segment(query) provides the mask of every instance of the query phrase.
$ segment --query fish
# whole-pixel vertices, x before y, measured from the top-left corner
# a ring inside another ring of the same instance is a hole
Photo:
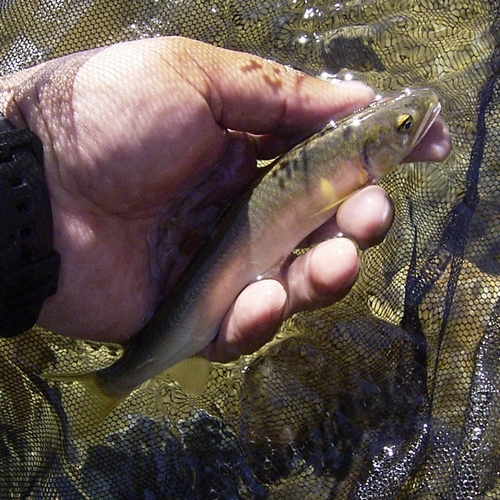
[[[250,283],[263,277],[270,277],[286,260],[301,241],[333,216],[338,205],[361,188],[379,181],[406,157],[425,135],[441,110],[437,94],[430,88],[409,88],[384,96],[363,109],[339,121],[330,123],[309,138],[275,160],[225,213],[193,259],[168,296],[141,330],[132,339],[118,360],[106,368],[83,374],[48,374],[46,378],[66,382],[79,382],[87,387],[100,409],[99,413],[103,418],[146,381],[170,368],[176,370],[184,362],[192,376],[204,371],[195,355],[215,338],[225,315],[240,292]]]

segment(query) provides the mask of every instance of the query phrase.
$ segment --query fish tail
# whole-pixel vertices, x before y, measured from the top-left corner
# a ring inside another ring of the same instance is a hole
[[[98,371],[81,374],[61,374],[53,373],[43,374],[41,377],[47,380],[60,382],[67,384],[76,382],[84,386],[89,396],[88,398],[81,396],[77,399],[72,400],[73,409],[69,411],[74,414],[75,430],[80,434],[84,434],[101,425],[106,418],[128,395],[122,397],[110,394],[104,389],[101,378]]]

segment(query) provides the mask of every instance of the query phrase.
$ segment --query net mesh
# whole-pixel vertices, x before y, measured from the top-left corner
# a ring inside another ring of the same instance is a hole
[[[196,398],[186,395],[166,377],[158,376],[137,391],[99,428],[85,433],[86,417],[75,410],[86,393],[77,384],[59,385],[40,379],[39,373],[86,371],[107,365],[119,356],[119,348],[63,338],[35,329],[18,338],[0,340],[0,490],[2,498],[111,499],[359,498],[436,499],[500,498],[500,389],[499,214],[500,85],[498,79],[498,2],[481,0],[353,0],[341,2],[315,0],[251,1],[225,0],[4,0],[0,2],[0,74],[6,74],[65,54],[125,40],[177,34],[268,57],[320,76],[352,74],[382,91],[408,86],[431,85],[438,90],[453,140],[453,152],[445,162],[412,164],[398,169],[383,182],[397,207],[394,225],[382,244],[364,253],[361,275],[351,293],[342,302],[319,311],[296,315],[263,350],[228,365],[216,365],[204,395]]]

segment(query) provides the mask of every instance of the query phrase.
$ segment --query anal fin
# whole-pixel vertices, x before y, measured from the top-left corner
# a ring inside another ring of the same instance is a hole
[[[208,379],[211,373],[212,363],[204,358],[197,356],[192,356],[180,362],[164,372],[174,379],[186,393],[193,396],[200,396],[204,391],[207,385]]]

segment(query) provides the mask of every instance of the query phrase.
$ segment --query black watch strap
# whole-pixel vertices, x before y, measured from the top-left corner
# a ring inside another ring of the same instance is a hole
[[[42,144],[35,134],[25,129],[15,129],[7,119],[0,115],[0,337],[11,337],[26,331],[36,323],[45,299],[56,292],[59,271],[60,257],[53,249],[53,222],[49,192],[45,180]]]

